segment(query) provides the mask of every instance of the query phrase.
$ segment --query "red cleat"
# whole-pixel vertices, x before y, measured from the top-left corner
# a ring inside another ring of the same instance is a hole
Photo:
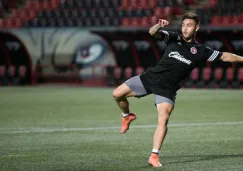
[[[124,117],[121,118],[121,122],[122,126],[121,124],[121,130],[119,131],[123,134],[126,133],[129,128],[130,123],[136,119],[136,115],[134,113],[130,113],[128,116]]]
[[[158,154],[156,154],[152,153],[149,158],[148,163],[150,165],[153,167],[162,167],[162,165],[159,160]]]

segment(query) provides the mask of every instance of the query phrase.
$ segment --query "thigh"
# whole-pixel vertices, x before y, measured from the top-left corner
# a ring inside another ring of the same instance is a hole
[[[174,105],[166,102],[162,102],[162,103],[157,104],[158,118],[159,123],[160,121],[164,121],[168,122],[170,116],[174,108]]]
[[[169,116],[172,112],[174,108],[174,101],[173,101],[170,99],[166,97],[158,95],[155,95],[155,103],[157,107],[157,112],[158,110],[159,117],[169,117]]]
[[[125,82],[124,84],[128,86],[135,94],[136,97],[142,97],[147,95],[151,93],[149,93],[147,92],[140,78],[140,75],[136,76],[135,76],[131,78],[126,81]]]
[[[129,87],[124,83],[122,84],[116,88],[113,92],[113,97],[118,98],[116,99],[120,98],[124,98],[137,96],[136,95],[136,93]]]

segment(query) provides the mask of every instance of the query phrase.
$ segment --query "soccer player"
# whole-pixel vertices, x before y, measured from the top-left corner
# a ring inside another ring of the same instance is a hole
[[[154,167],[161,167],[162,165],[159,160],[159,152],[167,132],[167,125],[170,115],[174,108],[176,93],[180,88],[180,83],[186,79],[194,68],[200,63],[210,61],[221,60],[225,62],[243,62],[243,57],[227,52],[221,52],[212,49],[203,44],[199,44],[195,39],[196,34],[199,29],[199,20],[197,15],[192,13],[186,13],[183,17],[181,30],[182,34],[175,32],[162,30],[166,26],[170,23],[163,19],[159,19],[158,23],[153,26],[149,29],[149,34],[154,37],[166,43],[167,47],[162,58],[155,66],[148,69],[142,74],[129,79],[119,86],[113,91],[113,96],[121,110],[122,114],[121,123],[121,133],[124,134],[129,128],[130,123],[136,119],[136,115],[130,112],[129,106],[128,97],[142,97],[151,94],[155,94],[155,102],[158,114],[158,124],[154,134],[152,152],[148,160],[149,164]]]

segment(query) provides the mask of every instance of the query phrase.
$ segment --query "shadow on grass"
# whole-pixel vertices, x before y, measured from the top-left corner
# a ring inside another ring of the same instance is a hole
[[[220,159],[235,158],[243,158],[243,154],[230,154],[226,155],[190,155],[172,156],[165,156],[161,157],[161,162],[163,165],[167,165],[179,163],[187,163],[201,161],[208,161]],[[118,171],[130,171],[146,170],[150,170],[154,168],[152,168],[147,163],[139,167],[138,165],[134,167],[127,166],[124,170],[119,168]],[[93,171],[98,171],[113,170],[116,168],[109,168],[91,169],[93,168],[88,169],[84,169],[80,168],[81,169],[73,169],[75,170],[70,169],[66,170],[68,169],[61,170],[59,169],[54,171]],[[156,168],[156,170],[162,170],[166,168],[161,167],[163,168]]]
[[[167,164],[182,163],[192,162],[201,161],[209,161],[219,159],[236,158],[243,158],[243,154],[229,154],[231,155],[227,154],[229,155],[193,155],[177,156],[170,156],[164,157],[164,156],[161,158],[163,162],[163,158],[164,160],[163,164]],[[172,161],[168,161],[168,160],[172,159],[174,160]]]

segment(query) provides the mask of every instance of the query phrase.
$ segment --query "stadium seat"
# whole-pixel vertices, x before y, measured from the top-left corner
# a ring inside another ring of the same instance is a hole
[[[164,8],[158,7],[154,9],[154,16],[158,17],[159,18],[164,18],[165,16],[165,12]]]
[[[211,68],[205,67],[207,68],[203,68],[202,77],[203,81],[205,82],[209,82],[211,79],[211,75],[212,73]]]
[[[138,67],[136,67],[135,74],[135,75],[139,75],[143,73],[144,72],[144,68],[140,66]]]
[[[131,67],[127,67],[126,69],[125,67],[124,74],[124,79],[126,80],[132,77],[133,75],[133,71]]]
[[[195,88],[196,86],[197,81],[198,83],[199,77],[199,69],[198,68],[194,68],[191,73],[190,76],[190,78],[185,82],[184,87],[187,88]]]
[[[214,71],[214,80],[215,78],[214,82],[216,82],[213,84],[216,84],[216,88],[225,88],[229,87],[226,85],[228,85],[226,80],[224,79],[223,74],[223,69],[221,68],[216,68]]]
[[[219,82],[220,81],[223,79],[223,69],[221,68],[216,68],[214,72],[214,76],[215,80]]]
[[[238,80],[241,82],[243,82],[243,68],[239,68],[238,71]]]
[[[198,68],[194,68],[191,73],[191,79],[193,82],[197,82],[199,79],[199,69]]]
[[[27,75],[27,67],[25,65],[21,65],[21,67],[20,65],[18,69],[19,83],[20,85],[24,85],[28,83],[28,82],[27,78],[28,80]]]
[[[141,0],[140,2],[140,6],[144,9],[145,9],[149,8],[149,2],[146,0]]]
[[[7,85],[6,71],[6,66],[5,65],[1,65],[0,68],[0,86],[4,86]]]
[[[210,83],[211,79],[211,72],[212,74],[211,68],[207,67],[205,67],[204,69],[203,67],[202,74],[202,79],[198,82],[196,83],[196,87],[199,88],[207,88],[209,83]]]
[[[8,85],[14,85],[15,83],[14,79],[16,75],[16,67],[14,65],[10,65],[12,66],[9,66],[8,71]]]
[[[232,25],[233,21],[233,17],[229,16],[223,16],[222,19],[222,24],[225,25]]]
[[[150,26],[149,21],[150,20],[146,17],[144,17],[141,19],[141,23],[140,23],[142,27],[149,27]]]
[[[232,82],[234,79],[234,69],[232,68],[227,68],[226,71],[226,79],[228,82]]]
[[[121,79],[122,73],[122,69],[119,67],[114,67],[114,78],[118,80],[119,79]]]
[[[174,7],[172,10],[173,15],[183,15],[184,13],[184,8],[179,6],[178,7]]]
[[[219,16],[213,16],[211,19],[211,24],[216,25],[221,25],[222,23],[222,18]]]

